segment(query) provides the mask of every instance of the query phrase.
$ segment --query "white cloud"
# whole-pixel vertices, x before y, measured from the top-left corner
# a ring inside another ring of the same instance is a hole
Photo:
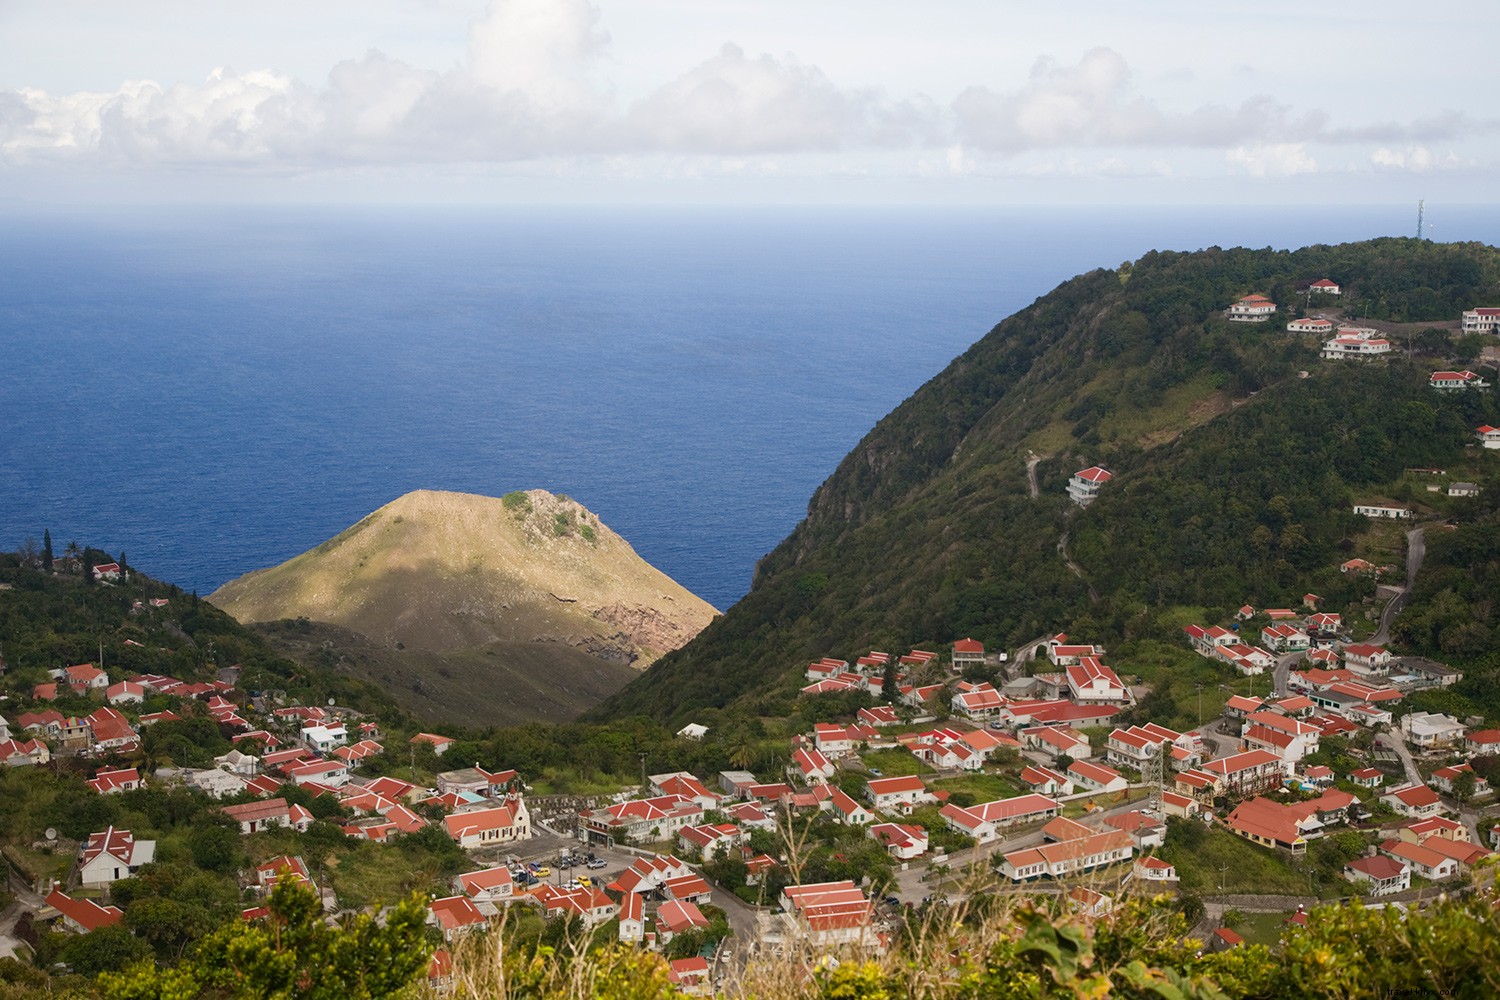
[[[1451,112],[1408,124],[1380,123],[1334,129],[1320,110],[1299,111],[1266,95],[1173,111],[1142,91],[1125,56],[1111,48],[1093,48],[1070,65],[1042,58],[1021,86],[1009,90],[970,85],[947,107],[922,94],[899,96],[840,84],[815,64],[790,56],[752,54],[731,43],[683,71],[660,67],[661,84],[627,106],[603,78],[612,57],[599,10],[588,0],[497,0],[469,25],[465,62],[443,70],[422,68],[375,50],[337,64],[317,87],[282,72],[217,70],[199,85],[162,86],[149,81],[129,81],[113,91],[52,95],[39,90],[0,91],[0,164],[78,161],[106,166],[161,164],[304,172],[356,164],[527,162],[572,157],[703,157],[691,169],[747,174],[746,157],[919,149],[918,173],[953,177],[991,168],[999,156],[1047,155],[1047,166],[1019,162],[1016,169],[1115,175],[1136,174],[1128,149],[1159,150],[1147,173],[1166,176],[1182,170],[1181,149],[1210,151],[1255,176],[1284,176],[1318,170],[1310,145],[1382,143],[1369,162],[1379,170],[1436,169],[1425,144],[1491,126]],[[1075,154],[1095,148],[1098,159],[1084,166]]]
[[[1224,156],[1228,163],[1242,167],[1253,177],[1283,177],[1316,172],[1319,166],[1300,143],[1281,143],[1244,147],[1235,147]]]

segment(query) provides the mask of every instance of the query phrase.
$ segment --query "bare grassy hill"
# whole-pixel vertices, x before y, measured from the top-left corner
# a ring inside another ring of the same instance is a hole
[[[527,660],[528,671],[576,673],[583,656],[619,667],[642,669],[695,636],[716,615],[713,608],[643,560],[624,540],[579,503],[537,489],[500,498],[417,490],[386,505],[329,541],[274,568],[252,572],[217,589],[208,600],[246,624],[298,618],[340,626],[394,650],[439,653],[454,661],[446,669],[469,674],[477,650],[485,662]],[[590,688],[613,688],[616,677],[598,676]]]

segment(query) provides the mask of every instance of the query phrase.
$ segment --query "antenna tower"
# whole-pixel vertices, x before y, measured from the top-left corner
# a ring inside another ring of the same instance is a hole
[[[1424,200],[1419,199],[1418,208],[1418,213],[1416,237],[1420,241],[1423,237],[1423,224]]]

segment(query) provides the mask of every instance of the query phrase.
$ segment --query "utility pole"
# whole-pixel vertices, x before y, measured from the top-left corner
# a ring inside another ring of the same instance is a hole
[[[1221,895],[1225,894],[1225,874],[1228,870],[1228,866],[1221,866],[1219,869],[1221,876]]]
[[[1419,199],[1418,206],[1418,213],[1416,234],[1416,238],[1420,241],[1423,237],[1423,228],[1424,200]]]
[[[1198,718],[1198,726],[1201,727],[1203,723],[1202,710],[1202,699],[1201,699],[1203,684],[1200,682],[1194,684],[1197,694]]]
[[[638,755],[640,760],[642,780],[641,786],[643,795],[646,793],[648,786],[646,771],[646,764],[647,752],[639,752]]]

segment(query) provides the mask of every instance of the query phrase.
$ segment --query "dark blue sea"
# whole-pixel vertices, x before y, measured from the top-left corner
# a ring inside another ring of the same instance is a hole
[[[50,531],[58,549],[72,539],[127,556],[133,567],[199,592],[312,547],[404,492],[427,487],[497,495],[534,486],[570,495],[595,511],[651,562],[721,609],[747,592],[755,563],[796,525],[812,492],[871,426],[1001,319],[1075,274],[1163,248],[1299,246],[1413,232],[1415,204],[1365,208],[703,209],[310,209],[306,208],[8,209],[0,217],[0,550]],[[1429,209],[1437,239],[1500,242],[1500,208]]]

